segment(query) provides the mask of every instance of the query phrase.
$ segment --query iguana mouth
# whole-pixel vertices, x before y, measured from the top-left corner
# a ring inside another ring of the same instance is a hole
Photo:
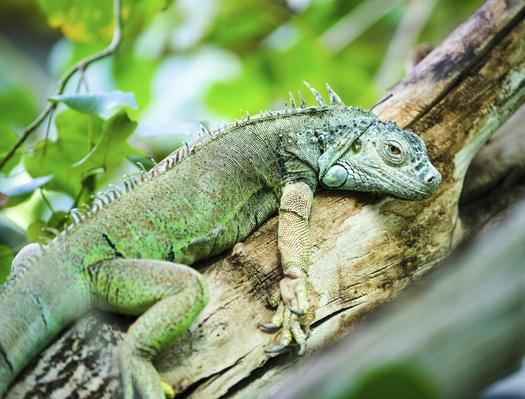
[[[400,187],[404,188],[403,192],[409,191],[417,195],[421,195],[422,197],[427,198],[434,193],[435,189],[430,189],[421,185],[414,184],[411,182],[404,181],[395,176],[383,171],[383,176],[386,176],[390,179],[389,182],[399,183]]]

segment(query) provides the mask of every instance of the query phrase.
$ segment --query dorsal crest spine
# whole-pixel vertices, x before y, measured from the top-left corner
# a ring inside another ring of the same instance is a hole
[[[248,124],[252,124],[293,114],[300,114],[314,112],[318,109],[326,109],[327,105],[319,93],[309,83],[303,82],[312,93],[317,102],[316,106],[307,106],[301,91],[298,91],[299,109],[292,93],[289,92],[289,99],[290,108],[278,111],[265,111],[252,117],[246,112],[241,119],[214,129],[209,129],[204,123],[200,123],[200,129],[201,133],[197,139],[190,143],[185,143],[148,171],[140,161],[135,164],[142,170],[137,174],[124,176],[121,189],[112,184],[95,196],[91,204],[86,205],[87,211],[76,209],[71,210],[70,217],[73,223],[56,236],[53,241],[70,231],[87,218],[93,217],[102,209],[123,195],[132,191],[142,184],[167,171],[172,169],[179,163],[192,154],[205,143],[214,139],[230,129],[239,128]],[[327,83],[326,85],[331,105],[340,106],[345,104]]]

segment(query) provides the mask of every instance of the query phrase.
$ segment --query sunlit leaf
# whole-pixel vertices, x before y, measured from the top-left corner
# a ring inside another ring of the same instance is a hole
[[[52,175],[53,179],[48,183],[46,187],[53,190],[64,192],[75,197],[80,189],[82,177],[82,170],[74,170],[71,166],[91,151],[99,140],[102,134],[103,126],[103,120],[96,115],[80,113],[67,108],[57,116],[55,121],[58,134],[57,141],[43,140],[39,142],[24,156],[23,161],[28,173],[33,177]]]
[[[73,109],[82,113],[93,114],[104,116],[108,116],[113,111],[126,107],[133,108],[137,108],[137,105],[134,94],[129,92],[113,91],[114,92],[100,93],[72,94],[53,96],[49,98],[49,101],[56,103],[62,103]]]
[[[80,188],[80,174],[73,171],[71,166],[78,158],[78,148],[80,148],[81,141],[77,140],[59,140],[55,142],[48,140],[42,140],[35,145],[31,152],[25,155],[23,159],[24,165],[28,173],[33,177],[53,175],[53,179],[46,184],[48,189],[64,192],[72,196],[76,195]]]
[[[43,176],[35,179],[30,182],[16,186],[7,190],[2,193],[8,198],[4,207],[8,207],[16,205],[22,202],[31,196],[36,190],[44,185],[52,179],[52,176]],[[0,208],[2,207],[0,204]]]
[[[103,128],[102,135],[93,149],[82,159],[73,165],[74,169],[86,171],[92,169],[100,167],[106,167],[120,161],[128,155],[135,153],[127,143],[127,138],[132,134],[136,127],[136,123],[131,121],[125,111],[121,111],[103,123]]]
[[[74,41],[84,43],[107,42],[111,39],[113,30],[113,1],[86,0],[82,1],[68,0],[37,0],[46,15],[51,26],[56,28],[60,28],[65,36]],[[127,33],[136,33],[143,24],[148,21],[159,11],[166,8],[172,1],[168,0],[124,0],[122,6],[122,16],[124,28]],[[124,36],[129,40],[130,34]]]
[[[30,224],[27,228],[27,242],[38,242],[42,243],[52,237],[52,233],[45,232],[43,229],[47,226],[44,222],[40,220],[36,220]]]
[[[74,140],[78,142],[79,146],[76,152],[77,160],[81,159],[84,155],[92,149],[102,134],[103,124],[104,120],[100,116],[92,114],[83,114],[70,109],[67,109],[56,116],[55,121],[59,139],[62,140]]]
[[[58,139],[56,141],[44,140],[38,142],[30,152],[24,156],[24,164],[29,174],[34,177],[52,175],[53,179],[45,186],[52,190],[64,192],[74,197],[79,193],[83,179],[95,169],[102,168],[106,171],[120,163],[128,156],[137,153],[127,143],[127,139],[135,129],[136,123],[131,121],[124,110],[117,113],[106,121],[93,114],[84,114],[71,110],[67,110],[57,116]]]

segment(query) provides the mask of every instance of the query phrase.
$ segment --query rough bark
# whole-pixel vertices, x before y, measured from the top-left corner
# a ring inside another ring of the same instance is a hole
[[[518,366],[525,349],[525,275],[523,271],[523,260],[525,256],[525,202],[521,201],[504,223],[480,236],[454,256],[432,277],[383,309],[355,332],[331,349],[291,374],[283,383],[272,390],[278,399],[345,399],[371,397],[365,393],[382,391],[383,395],[372,395],[372,397],[423,398],[441,397],[449,399],[472,398],[492,379]]]
[[[458,218],[458,202],[466,170],[474,154],[525,98],[525,3],[520,0],[490,0],[418,65],[403,82],[395,86],[376,110],[379,116],[421,133],[428,146],[431,158],[444,177],[439,191],[430,199],[420,202],[410,202],[373,195],[321,192],[315,201],[312,221],[313,263],[310,274],[313,301],[317,306],[312,322],[307,356],[333,342],[351,329],[362,315],[394,297],[411,281],[430,269],[446,256],[452,247],[468,230]],[[269,359],[263,350],[274,344],[275,337],[257,330],[256,323],[270,319],[272,311],[264,307],[264,298],[268,291],[275,289],[281,276],[276,243],[276,221],[274,217],[244,242],[245,255],[235,261],[221,257],[202,267],[210,286],[210,303],[194,326],[192,333],[160,357],[157,363],[164,376],[185,398],[256,397],[283,378],[292,366],[302,361],[291,354]],[[57,398],[68,397],[89,398],[114,397],[119,388],[118,372],[112,364],[116,342],[130,320],[93,314],[79,322],[36,359],[12,389],[7,398]]]

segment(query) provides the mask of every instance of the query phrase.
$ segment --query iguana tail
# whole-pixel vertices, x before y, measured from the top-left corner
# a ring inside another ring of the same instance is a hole
[[[89,293],[80,275],[67,265],[67,260],[52,256],[47,253],[40,256],[28,266],[24,265],[18,265],[0,296],[0,398],[4,395],[10,384],[28,361],[69,323],[77,318],[89,308]]]

